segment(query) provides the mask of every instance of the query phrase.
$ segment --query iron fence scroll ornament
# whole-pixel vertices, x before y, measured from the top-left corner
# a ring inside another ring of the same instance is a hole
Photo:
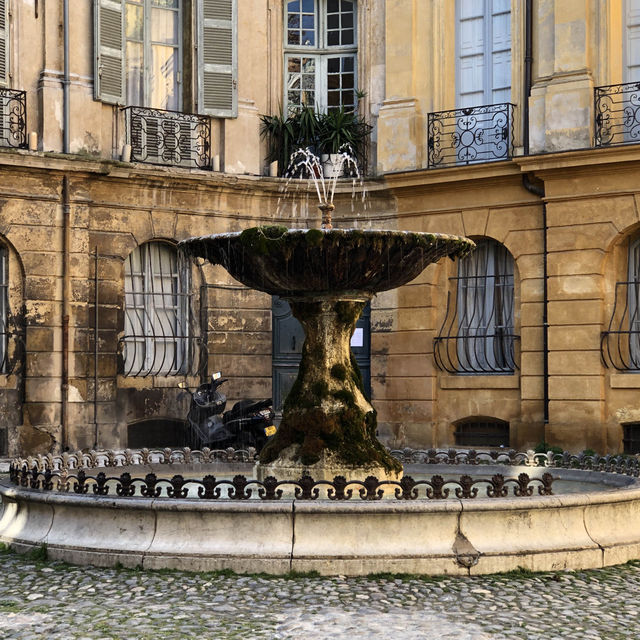
[[[508,103],[498,104],[456,109],[428,114],[428,168],[435,168],[510,159],[513,154],[513,110],[515,105]]]
[[[633,82],[599,87],[594,88],[594,105],[595,121],[594,146],[599,147],[636,142],[640,142],[640,83]]]
[[[0,146],[5,146],[15,148],[27,148],[26,115],[26,91],[20,91],[0,88]]]
[[[633,280],[616,282],[614,305],[609,323],[606,331],[602,332],[600,346],[602,362],[606,368],[612,367],[618,371],[640,372],[640,306],[636,304],[630,304],[630,300],[637,300],[640,289],[640,281]]]

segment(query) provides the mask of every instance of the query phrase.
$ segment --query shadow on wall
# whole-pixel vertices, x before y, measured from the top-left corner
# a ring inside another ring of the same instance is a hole
[[[150,418],[130,423],[127,428],[127,446],[130,448],[149,448],[182,447],[186,446],[186,423],[182,420],[159,418]]]

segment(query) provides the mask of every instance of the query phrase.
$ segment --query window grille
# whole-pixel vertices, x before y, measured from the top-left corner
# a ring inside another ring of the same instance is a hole
[[[452,373],[481,374],[512,374],[516,368],[514,343],[516,339],[514,324],[514,264],[512,256],[504,246],[491,240],[477,242],[477,248],[473,253],[458,262],[457,276],[450,279],[455,293],[449,292],[445,319],[434,342],[434,354],[437,366],[442,370]],[[456,302],[451,303],[452,296]]]
[[[640,372],[640,236],[630,243],[628,255],[628,281],[616,282],[614,306],[607,330],[602,333],[601,342],[601,356],[606,367],[610,366],[620,371]]]
[[[472,419],[460,422],[456,425],[455,438],[455,442],[457,446],[489,447],[509,447],[509,423],[500,420]]]
[[[285,67],[286,89],[285,101],[290,112],[304,106],[309,106],[321,111],[343,108],[350,111],[356,109],[357,65],[356,0],[289,0],[285,8]]]
[[[622,425],[623,429],[623,452],[626,454],[640,454],[640,422],[630,423]]]
[[[146,376],[150,375],[169,376],[185,375],[189,371],[192,358],[190,343],[190,288],[189,265],[170,244],[159,242],[151,242],[140,246],[130,254],[125,265],[125,322],[123,339],[124,375],[129,376]]]
[[[5,247],[0,246],[0,373],[6,373],[8,368],[8,348],[9,326],[8,277],[8,258],[7,251]]]

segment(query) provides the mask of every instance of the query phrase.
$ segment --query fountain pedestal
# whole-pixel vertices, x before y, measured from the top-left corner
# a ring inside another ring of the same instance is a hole
[[[364,474],[389,479],[400,479],[403,467],[376,438],[376,412],[365,396],[362,378],[350,348],[350,340],[359,316],[372,295],[360,292],[350,295],[345,293],[333,295],[288,297],[293,315],[299,320],[306,334],[298,376],[284,404],[282,421],[278,430],[262,451],[257,471],[260,476],[272,475],[279,479],[298,479],[304,472],[316,479],[333,479],[337,474],[362,479]]]

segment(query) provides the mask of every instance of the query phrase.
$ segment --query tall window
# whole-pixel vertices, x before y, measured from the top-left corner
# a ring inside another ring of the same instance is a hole
[[[511,0],[456,0],[456,108],[511,102]]]
[[[461,370],[470,373],[510,373],[515,369],[514,354],[514,265],[512,256],[504,246],[493,240],[478,241],[476,250],[469,256],[458,263],[457,288],[458,329],[457,354]]]
[[[9,329],[8,325],[9,315],[8,284],[9,286],[8,271],[8,255],[5,247],[0,246],[0,373],[6,373],[8,368],[8,335]]]
[[[286,92],[285,99],[289,112],[305,105],[321,111],[343,108],[353,110],[356,106],[357,55],[356,0],[288,0],[285,7],[285,72]]]
[[[125,59],[127,103],[134,106],[146,106],[159,109],[180,110],[181,33],[180,6],[179,0],[125,0]]]
[[[8,7],[8,0],[0,0],[0,87],[8,86],[9,64],[9,30]]]
[[[150,242],[140,246],[131,253],[125,264],[125,307],[124,348],[124,374],[132,376],[161,375],[166,376],[184,374],[188,369],[190,356],[188,347],[189,329],[188,322],[190,278],[187,264],[183,263],[174,247],[164,242]]]
[[[194,78],[185,78],[188,84],[197,79],[197,104],[187,106],[188,110],[215,117],[237,117],[237,0],[94,0],[94,39],[95,45],[94,98],[108,103],[168,110],[180,110],[184,108],[182,104],[183,68],[194,68]],[[185,34],[193,31],[182,28],[183,17],[188,26],[194,20],[193,41],[185,40]],[[189,64],[183,64],[185,57]]]
[[[625,46],[623,51],[624,61],[624,71],[623,82],[636,82],[640,81],[640,0],[625,0],[624,5],[625,10],[624,12]]]

